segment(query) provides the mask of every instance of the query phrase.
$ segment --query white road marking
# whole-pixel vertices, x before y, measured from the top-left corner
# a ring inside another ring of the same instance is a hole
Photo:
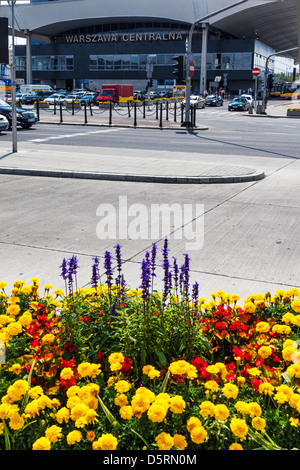
[[[50,136],[45,138],[39,139],[33,139],[28,141],[32,142],[36,142],[40,143],[42,142],[46,142],[50,140],[55,140],[67,138],[71,138],[77,136],[84,136],[92,134],[97,134],[111,132],[115,132],[121,130],[119,129],[104,129],[102,130],[92,131],[88,132],[84,132],[68,134],[65,134],[57,136]]]

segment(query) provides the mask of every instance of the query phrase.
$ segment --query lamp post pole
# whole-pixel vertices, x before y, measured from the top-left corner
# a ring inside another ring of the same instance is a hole
[[[15,51],[15,31],[14,24],[15,20],[14,15],[14,7],[17,0],[11,0],[10,2],[7,0],[7,2],[11,7],[11,12],[12,18],[11,22],[12,38],[12,52],[11,75],[11,82],[12,114],[12,151],[13,153],[17,152],[17,130],[16,107],[16,74]]]
[[[196,26],[204,22],[212,17],[222,13],[226,11],[249,1],[250,0],[241,0],[237,2],[221,9],[203,17],[198,19],[191,25],[186,43],[186,97],[185,120],[185,126],[190,128],[190,106],[191,84],[191,77],[189,71],[189,65],[191,61],[192,57],[192,37]]]

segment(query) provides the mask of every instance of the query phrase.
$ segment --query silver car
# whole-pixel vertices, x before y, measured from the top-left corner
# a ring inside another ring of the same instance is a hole
[[[0,114],[0,132],[3,131],[5,131],[9,129],[9,122],[6,117]]]

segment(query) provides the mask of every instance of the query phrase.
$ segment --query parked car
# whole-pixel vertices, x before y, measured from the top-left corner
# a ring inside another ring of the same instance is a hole
[[[24,128],[29,128],[33,125],[37,123],[38,119],[36,113],[30,110],[22,108],[16,108],[16,113],[17,125],[19,125],[23,127]],[[2,100],[0,100],[0,114],[5,116],[8,120],[9,124],[9,128],[11,128],[12,122],[12,108],[9,104]]]
[[[96,96],[93,94],[87,94],[85,95],[84,96],[80,98],[80,101],[81,105],[84,105],[84,103],[88,104],[86,105],[95,104],[95,100]]]
[[[230,102],[228,106],[228,111],[234,110],[241,111],[245,111],[249,109],[250,105],[249,101],[244,97],[238,97],[236,98],[235,98],[231,101]]]
[[[16,102],[18,103],[22,103],[22,99],[23,95],[22,93],[17,93],[16,96]],[[10,104],[11,104],[12,100],[12,98],[10,95],[5,101],[5,99],[3,100]],[[1,97],[0,95],[0,99],[2,99]]]
[[[65,95],[56,93],[54,94],[53,94],[44,99],[45,102],[51,104],[57,104],[65,97],[63,96]]]
[[[4,92],[0,94],[0,99],[2,99],[4,101],[9,101],[7,100],[11,97],[11,93],[9,92]]]
[[[37,100],[42,101],[43,101],[51,95],[53,93],[47,92],[42,92],[40,93],[36,93],[23,95],[22,99],[22,103],[25,104],[34,104]]]
[[[81,100],[77,97],[78,96],[74,94],[70,94],[66,96],[62,99],[62,102],[65,107],[67,105],[65,104],[72,103],[72,101],[77,101]]]
[[[196,106],[198,108],[205,108],[206,104],[206,100],[202,97],[198,95],[191,95],[190,98],[190,105]],[[185,107],[186,104],[186,102],[185,98],[182,102],[182,103]]]
[[[3,131],[5,131],[9,129],[9,122],[7,118],[3,115],[0,114],[0,132]]]
[[[219,95],[208,95],[205,100],[205,104],[208,106],[223,106],[223,98]]]

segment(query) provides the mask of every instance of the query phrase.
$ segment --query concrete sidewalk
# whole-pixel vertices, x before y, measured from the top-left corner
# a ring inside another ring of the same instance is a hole
[[[167,156],[165,152],[143,151],[143,157],[138,150],[114,150],[106,148],[96,149],[91,147],[79,149],[71,146],[48,145],[29,143],[20,143],[17,152],[12,154],[11,147],[3,141],[0,145],[0,174],[39,176],[47,177],[139,182],[185,184],[238,183],[256,181],[264,178],[265,174],[263,170],[242,165],[234,160],[227,159],[226,164],[219,158],[208,162],[206,156],[195,154],[188,157],[184,152],[177,152],[174,158]]]

